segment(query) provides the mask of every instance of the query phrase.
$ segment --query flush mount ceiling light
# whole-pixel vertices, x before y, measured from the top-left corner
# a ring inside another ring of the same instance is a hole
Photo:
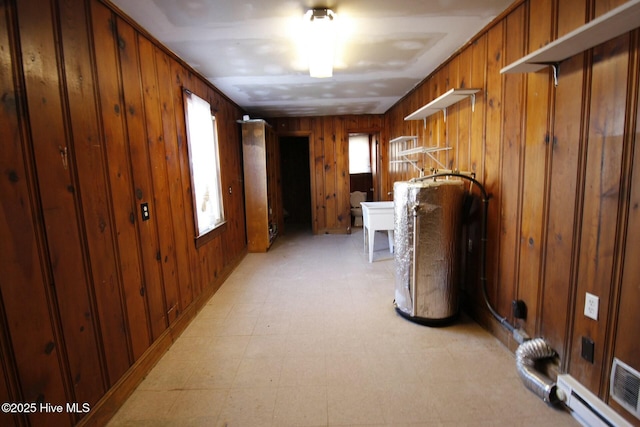
[[[309,72],[311,77],[318,78],[325,78],[332,77],[335,52],[336,36],[335,22],[336,16],[332,10],[324,8],[315,8],[307,11],[304,16],[307,23],[306,27],[307,45],[307,55],[309,63]]]

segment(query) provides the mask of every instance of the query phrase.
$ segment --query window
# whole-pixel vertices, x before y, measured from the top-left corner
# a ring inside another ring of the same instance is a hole
[[[196,240],[223,224],[225,220],[224,214],[221,181],[220,176],[220,163],[218,145],[216,121],[211,111],[210,104],[206,101],[187,90],[184,90],[185,107],[188,149],[191,169],[191,178],[194,213],[196,228]]]
[[[369,135],[365,134],[351,134],[349,137],[349,174],[371,173],[370,148]]]

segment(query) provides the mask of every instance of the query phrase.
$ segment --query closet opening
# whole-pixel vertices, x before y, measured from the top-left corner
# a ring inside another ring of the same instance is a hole
[[[293,231],[312,231],[312,211],[310,163],[309,136],[282,136],[279,138],[280,154],[281,182],[285,228],[286,233]]]

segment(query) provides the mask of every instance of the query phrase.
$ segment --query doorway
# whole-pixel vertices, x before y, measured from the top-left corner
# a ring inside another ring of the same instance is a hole
[[[285,228],[285,232],[292,230],[312,230],[312,224],[310,167],[309,136],[283,136],[279,138],[281,171],[281,180]]]
[[[359,191],[367,193],[366,201],[373,201],[372,160],[371,151],[371,145],[372,135],[361,133],[353,133],[349,135],[349,162],[350,192]]]
[[[360,192],[366,194],[365,201],[375,201],[380,200],[379,195],[379,180],[378,138],[377,134],[364,133],[349,133],[349,167],[351,202],[352,204],[352,226],[357,227],[361,225],[361,220],[360,216],[358,198],[354,192]]]

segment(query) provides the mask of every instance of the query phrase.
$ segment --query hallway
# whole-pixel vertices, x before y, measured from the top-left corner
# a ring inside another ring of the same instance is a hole
[[[362,229],[355,229],[352,235],[313,235],[309,232],[291,233],[279,237],[268,253],[248,255],[141,384],[113,419],[108,426],[324,426],[328,425],[407,426],[573,426],[578,424],[566,412],[550,408],[523,386],[516,372],[514,356],[495,338],[465,316],[450,327],[430,328],[414,324],[397,315],[392,305],[394,290],[394,260],[387,248],[386,236],[378,235],[373,263],[369,264],[362,246]]]

